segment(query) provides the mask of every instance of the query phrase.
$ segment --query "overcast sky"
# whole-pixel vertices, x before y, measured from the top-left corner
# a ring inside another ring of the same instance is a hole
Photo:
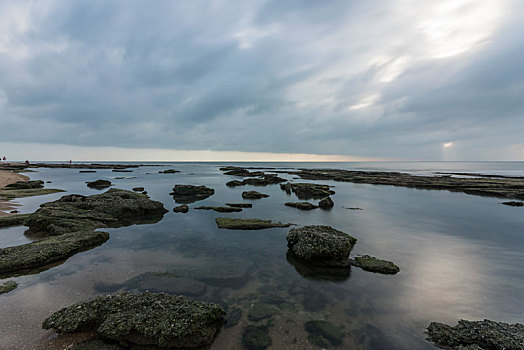
[[[224,159],[233,154],[254,154],[287,153],[340,155],[340,159],[493,160],[524,160],[524,0],[465,0],[221,1],[11,1],[1,0],[0,5],[0,153],[21,159],[49,156],[70,159],[81,154],[88,159],[127,158],[132,151],[142,160],[163,158],[173,160],[185,150],[204,151],[191,153]]]

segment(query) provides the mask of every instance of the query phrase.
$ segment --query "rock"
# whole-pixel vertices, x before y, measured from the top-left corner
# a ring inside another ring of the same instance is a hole
[[[242,317],[242,313],[241,309],[234,307],[233,307],[228,310],[227,317],[227,322],[225,326],[223,327],[227,328],[231,328],[237,325]]]
[[[205,186],[181,185],[175,185],[171,194],[174,198],[176,203],[181,203],[186,204],[205,199],[213,195],[214,193],[214,189]]]
[[[181,204],[183,205],[178,206],[174,208],[173,207],[173,212],[180,213],[187,213],[189,209],[189,207],[185,204]]]
[[[266,194],[265,194],[255,191],[244,191],[246,192],[242,192],[242,198],[247,199],[257,199],[266,198],[270,196]]]
[[[357,240],[344,232],[334,229],[329,226],[315,225],[317,226],[307,226],[299,228],[294,228],[290,230],[287,236],[288,248],[297,256],[317,266],[336,266],[345,267],[349,266],[349,261],[348,257],[350,252]]]
[[[367,255],[362,256],[354,258],[350,263],[354,266],[359,267],[366,271],[387,274],[395,274],[400,271],[399,267],[393,263],[389,261],[378,259],[374,257]]]
[[[91,182],[87,182],[87,186],[91,188],[100,189],[102,189],[110,187],[112,184],[110,181],[106,180],[98,180]]]
[[[133,170],[117,169],[112,169],[112,172],[127,172],[125,173],[129,172],[133,172]]]
[[[180,277],[172,273],[158,273],[148,272],[130,279],[123,283],[120,288],[124,287],[127,291],[131,291],[135,290],[139,292],[163,292],[191,297],[198,297],[205,293],[207,287],[204,283],[194,279],[186,277]]]
[[[7,189],[3,188],[5,189],[0,189],[0,199],[5,199],[9,200],[17,198],[21,198],[33,196],[38,196],[60,192],[64,192],[64,190],[57,189],[39,188],[17,189]]]
[[[1,285],[0,286],[0,295],[3,294],[7,293],[17,288],[18,284],[16,282],[12,281],[8,281]]]
[[[24,225],[25,221],[30,215],[31,214],[20,214],[16,215],[12,215],[0,217],[0,227],[18,226],[23,225]]]
[[[326,197],[319,201],[319,207],[323,209],[329,209],[333,208],[334,204],[334,203],[330,197]]]
[[[332,346],[337,346],[341,345],[344,337],[343,331],[338,327],[328,321],[320,320],[314,320],[306,323],[304,328],[308,334],[308,340],[315,345],[326,348],[329,342]]]
[[[441,323],[433,322],[427,327],[427,339],[443,349],[483,349],[506,350],[524,350],[524,325],[520,324],[511,324],[487,320],[481,321],[473,321],[459,320],[457,325],[453,327]]]
[[[136,295],[127,293],[99,297],[87,302],[72,305],[55,313],[45,320],[41,326],[45,329],[53,329],[59,333],[70,333],[88,331],[95,331],[99,337],[129,345],[151,346],[185,348],[197,348],[207,346],[211,343],[225,321],[224,317],[225,312],[219,305],[194,301],[184,296],[169,295],[165,293],[145,293]]]
[[[298,198],[302,200],[313,199],[321,199],[329,196],[336,193],[334,191],[330,190],[330,186],[326,185],[317,184],[311,183],[289,183],[279,185],[281,189],[289,193],[293,192]]]
[[[240,181],[236,180],[233,180],[228,182],[227,181],[226,186],[231,187],[241,186],[245,184],[244,183]]]
[[[170,174],[179,173],[180,171],[172,169],[167,169],[169,170],[159,171],[159,173],[167,174]]]
[[[136,192],[142,192],[144,191],[144,187],[134,187],[132,190]]]
[[[140,192],[145,195],[147,195],[147,193],[149,192],[145,191]]]
[[[516,201],[508,201],[506,202],[502,202],[501,204],[509,206],[519,207],[523,207],[524,206],[524,202]]]
[[[260,302],[256,302],[251,308],[248,313],[247,318],[252,321],[257,322],[271,317],[276,314],[278,310],[272,305],[266,303]]]
[[[95,173],[98,171],[94,170],[80,170],[79,173]]]
[[[219,212],[238,212],[242,211],[242,208],[232,207],[226,207],[208,206],[200,206],[202,207],[197,207],[194,209],[203,210],[213,210]]]
[[[0,249],[0,274],[4,274],[39,268],[52,263],[63,260],[77,253],[97,246],[109,239],[109,234],[104,232],[92,231],[80,231],[63,234],[59,236],[47,237],[35,242],[17,246]]]
[[[287,206],[292,207],[303,210],[310,210],[318,208],[319,207],[308,202],[288,202],[284,204]]]
[[[356,207],[343,207],[344,209],[353,210],[363,210],[362,208]]]
[[[26,189],[32,189],[43,188],[45,183],[41,180],[35,180],[33,181],[17,181],[19,182],[9,184],[4,187],[5,190]]]
[[[229,218],[221,217],[215,218],[218,228],[228,229],[247,230],[255,230],[271,228],[280,227],[288,227],[292,225],[291,223],[283,224],[279,222],[275,222],[275,223],[270,220],[251,219]]]
[[[226,203],[226,205],[231,207],[238,208],[252,208],[252,203]]]
[[[242,339],[242,343],[247,350],[263,350],[268,348],[272,343],[268,328],[265,326],[247,326],[243,332]]]

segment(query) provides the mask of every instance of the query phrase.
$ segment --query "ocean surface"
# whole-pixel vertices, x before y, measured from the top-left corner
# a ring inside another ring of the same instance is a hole
[[[223,175],[219,167],[229,165],[269,168],[330,168],[381,171],[398,171],[429,175],[439,172],[459,172],[524,176],[524,162],[362,162],[340,163],[153,163],[124,174],[99,169],[96,173],[79,173],[79,169],[55,169],[39,168],[25,175],[50,182],[45,186],[63,189],[68,192],[17,200],[22,213],[33,212],[41,204],[71,193],[89,195],[102,192],[87,187],[85,182],[100,179],[110,179],[116,188],[144,187],[151,199],[161,201],[169,211],[159,222],[102,230],[110,233],[110,239],[101,246],[74,256],[40,273],[0,280],[14,280],[20,284],[14,292],[0,296],[0,349],[58,349],[73,338],[63,338],[41,329],[41,321],[60,308],[101,295],[124,290],[140,292],[151,286],[173,292],[185,293],[195,299],[216,302],[228,308],[243,310],[241,319],[237,326],[221,329],[211,349],[243,349],[241,342],[243,328],[250,324],[267,324],[268,319],[256,323],[247,319],[248,312],[257,300],[271,300],[274,315],[269,325],[273,349],[319,349],[308,341],[304,324],[311,320],[328,320],[343,330],[344,336],[340,349],[436,349],[425,338],[425,329],[432,320],[455,325],[458,319],[478,320],[485,319],[524,324],[524,208],[501,206],[502,199],[476,196],[453,192],[325,181],[311,181],[333,186],[335,207],[331,210],[302,211],[283,205],[298,198],[288,195],[276,184],[263,187],[245,186],[229,188],[224,184],[236,177]],[[278,228],[255,231],[222,230],[217,228],[214,219],[219,216],[268,219],[300,225],[329,225],[358,238],[351,256],[367,254],[395,262],[402,269],[397,275],[380,275],[354,268],[346,275],[328,278],[287,256],[286,234],[290,228]],[[178,205],[169,194],[175,184],[205,185],[216,190],[212,197],[190,204],[189,213],[175,213],[171,210]],[[24,235],[25,227],[0,228],[0,248],[30,242]],[[192,209],[200,205],[221,206],[229,202],[251,202],[254,206],[236,214]],[[264,199],[250,201],[241,199],[241,191],[255,190],[271,195]],[[167,277],[148,286],[148,277],[157,274]],[[158,174],[167,169],[180,170],[175,174]],[[280,174],[291,181],[309,182]],[[347,210],[358,206],[361,210]]]

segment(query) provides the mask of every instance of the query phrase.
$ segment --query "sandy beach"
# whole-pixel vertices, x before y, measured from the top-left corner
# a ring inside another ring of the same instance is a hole
[[[26,176],[12,172],[13,171],[0,170],[0,189],[7,185],[19,181],[26,181],[30,179]],[[10,201],[4,201],[0,200],[0,216],[10,215],[8,211],[15,210],[17,205]]]

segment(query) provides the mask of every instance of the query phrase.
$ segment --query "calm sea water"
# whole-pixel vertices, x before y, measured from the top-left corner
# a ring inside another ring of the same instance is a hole
[[[167,163],[160,167],[141,167],[130,173],[114,173],[109,170],[99,170],[95,173],[83,173],[69,169],[39,169],[28,176],[52,182],[48,186],[86,195],[101,193],[85,186],[85,181],[109,178],[117,188],[145,187],[152,199],[161,201],[169,211],[158,223],[103,230],[110,233],[111,239],[101,246],[76,255],[59,265],[38,274],[11,278],[20,284],[16,290],[0,297],[0,349],[62,348],[61,338],[40,329],[43,319],[62,307],[100,295],[121,290],[142,291],[140,282],[149,273],[169,273],[179,277],[161,281],[162,288],[169,291],[180,291],[200,300],[219,302],[226,307],[242,309],[242,318],[237,326],[222,329],[213,345],[212,349],[242,349],[241,338],[243,328],[252,322],[245,318],[253,303],[265,296],[275,300],[274,315],[270,330],[274,349],[316,349],[307,340],[304,324],[310,320],[328,320],[345,331],[343,349],[435,349],[425,338],[424,330],[431,320],[453,324],[459,319],[487,319],[524,323],[524,274],[524,209],[500,205],[501,199],[473,196],[460,193],[324,181],[314,181],[334,186],[335,207],[331,210],[302,211],[284,206],[285,202],[298,200],[282,191],[279,186],[227,188],[224,183],[234,178],[222,174],[218,167],[232,163]],[[374,274],[353,267],[349,275],[326,280],[306,266],[286,257],[286,228],[255,231],[220,230],[213,220],[219,216],[269,219],[301,225],[324,224],[346,232],[359,239],[352,254],[368,254],[393,261],[400,266],[402,272],[393,276]],[[406,171],[419,174],[447,171],[524,175],[524,162],[409,162],[359,163],[236,163],[247,166],[290,168],[334,168]],[[177,205],[169,194],[175,184],[205,185],[215,189],[215,196],[192,204],[188,214],[173,213],[171,209]],[[269,198],[253,201],[253,208],[237,213],[223,214],[191,208],[202,205],[220,206],[227,202],[242,202],[241,191],[256,190],[269,194]],[[29,243],[22,226],[0,230],[0,247]],[[64,193],[20,199],[21,212],[32,212],[42,203],[60,198]],[[158,170],[171,169],[182,171],[176,174],[159,174]],[[348,210],[343,207],[358,207],[364,210]]]

